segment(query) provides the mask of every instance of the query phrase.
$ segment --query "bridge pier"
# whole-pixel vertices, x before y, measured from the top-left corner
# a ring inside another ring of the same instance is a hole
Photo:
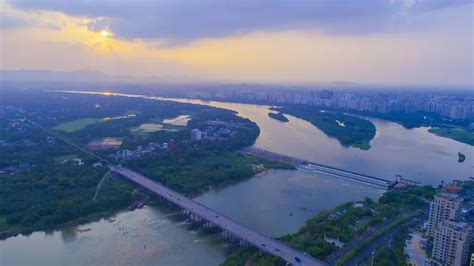
[[[145,188],[155,195],[159,196],[160,202],[162,202],[174,210],[173,216],[175,213],[185,215],[191,219],[200,222],[196,226],[202,225],[203,230],[209,233],[222,235],[232,241],[236,241],[231,245],[254,246],[261,251],[281,257],[290,263],[294,263],[295,256],[298,256],[300,265],[326,265],[324,262],[320,261],[291,248],[271,238],[258,233],[203,205],[176,192],[129,169],[124,168],[120,166],[109,165],[110,170],[125,177],[129,180]]]

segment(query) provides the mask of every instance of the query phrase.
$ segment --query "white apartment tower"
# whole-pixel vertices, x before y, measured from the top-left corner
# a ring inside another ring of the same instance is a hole
[[[427,236],[434,237],[437,226],[444,220],[458,220],[460,215],[460,207],[462,199],[459,195],[455,194],[443,193],[438,193],[433,200],[430,205],[430,209],[427,227]]]
[[[202,132],[198,129],[195,129],[191,130],[191,139],[196,141],[201,140],[202,136]]]
[[[469,248],[471,240],[472,227],[468,224],[463,222],[458,222],[447,220],[443,220],[438,226],[435,231],[432,258],[444,265],[457,266],[469,265]]]

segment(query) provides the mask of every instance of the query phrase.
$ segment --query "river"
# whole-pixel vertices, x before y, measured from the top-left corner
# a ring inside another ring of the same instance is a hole
[[[219,238],[187,229],[183,222],[175,221],[166,209],[150,207],[138,210],[122,212],[116,215],[114,223],[104,220],[80,226],[92,230],[80,233],[73,226],[50,232],[36,232],[28,236],[16,236],[0,242],[0,265],[127,265],[134,264],[157,265],[217,265],[224,261],[228,250]],[[442,180],[465,179],[473,175],[474,155],[473,147],[448,139],[438,137],[428,132],[428,128],[419,128],[408,130],[395,123],[371,118],[377,129],[376,137],[370,143],[372,148],[367,151],[341,146],[337,140],[330,138],[306,121],[290,116],[288,124],[268,117],[268,106],[259,105],[180,99],[176,101],[208,105],[234,110],[241,116],[256,122],[261,132],[255,144],[256,147],[312,161],[393,180],[396,174],[427,184],[438,185]],[[368,197],[377,198],[383,193],[380,189],[364,184],[318,173],[309,173],[301,171],[276,170],[257,176],[243,182],[208,192],[195,199],[256,230],[271,236],[277,236],[294,232],[307,220],[322,210],[334,207],[344,202],[358,200]],[[467,155],[464,163],[457,163],[457,155],[459,151]]]

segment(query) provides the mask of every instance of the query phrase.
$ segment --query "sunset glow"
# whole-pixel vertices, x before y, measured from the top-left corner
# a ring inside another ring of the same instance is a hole
[[[127,34],[139,34],[139,29],[128,29],[128,24],[120,24],[122,28],[109,23],[115,18],[66,12],[58,9],[50,10],[46,8],[37,10],[25,9],[2,0],[0,5],[4,16],[25,22],[19,26],[1,28],[2,69],[93,70],[115,75],[187,77],[189,79],[246,82],[296,83],[330,82],[339,80],[366,83],[401,84],[472,84],[471,56],[473,47],[471,22],[472,16],[469,6],[462,5],[436,9],[417,15],[392,29],[396,25],[387,25],[387,29],[365,29],[371,32],[361,34],[357,32],[337,33],[328,32],[323,26],[285,27],[274,29],[239,30],[235,32],[212,34],[202,29],[202,33],[190,31],[194,26],[192,21],[178,29],[163,28],[162,32],[153,33],[155,26],[149,25],[143,30],[150,31],[150,36],[132,37],[120,31],[127,30]],[[176,37],[167,35],[180,30],[191,37]]]
[[[104,37],[108,37],[110,34],[110,33],[104,30],[99,33]]]

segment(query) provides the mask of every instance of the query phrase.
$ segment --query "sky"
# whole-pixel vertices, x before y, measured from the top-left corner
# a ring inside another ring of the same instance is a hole
[[[99,71],[109,74],[120,75],[168,77],[199,80],[285,84],[309,84],[321,82],[344,81],[367,84],[438,86],[473,86],[474,1],[456,0],[256,0],[153,1],[149,0],[128,1],[122,0],[80,0],[68,1],[0,0],[0,68],[5,70],[28,69],[44,69],[66,71],[80,70]]]

